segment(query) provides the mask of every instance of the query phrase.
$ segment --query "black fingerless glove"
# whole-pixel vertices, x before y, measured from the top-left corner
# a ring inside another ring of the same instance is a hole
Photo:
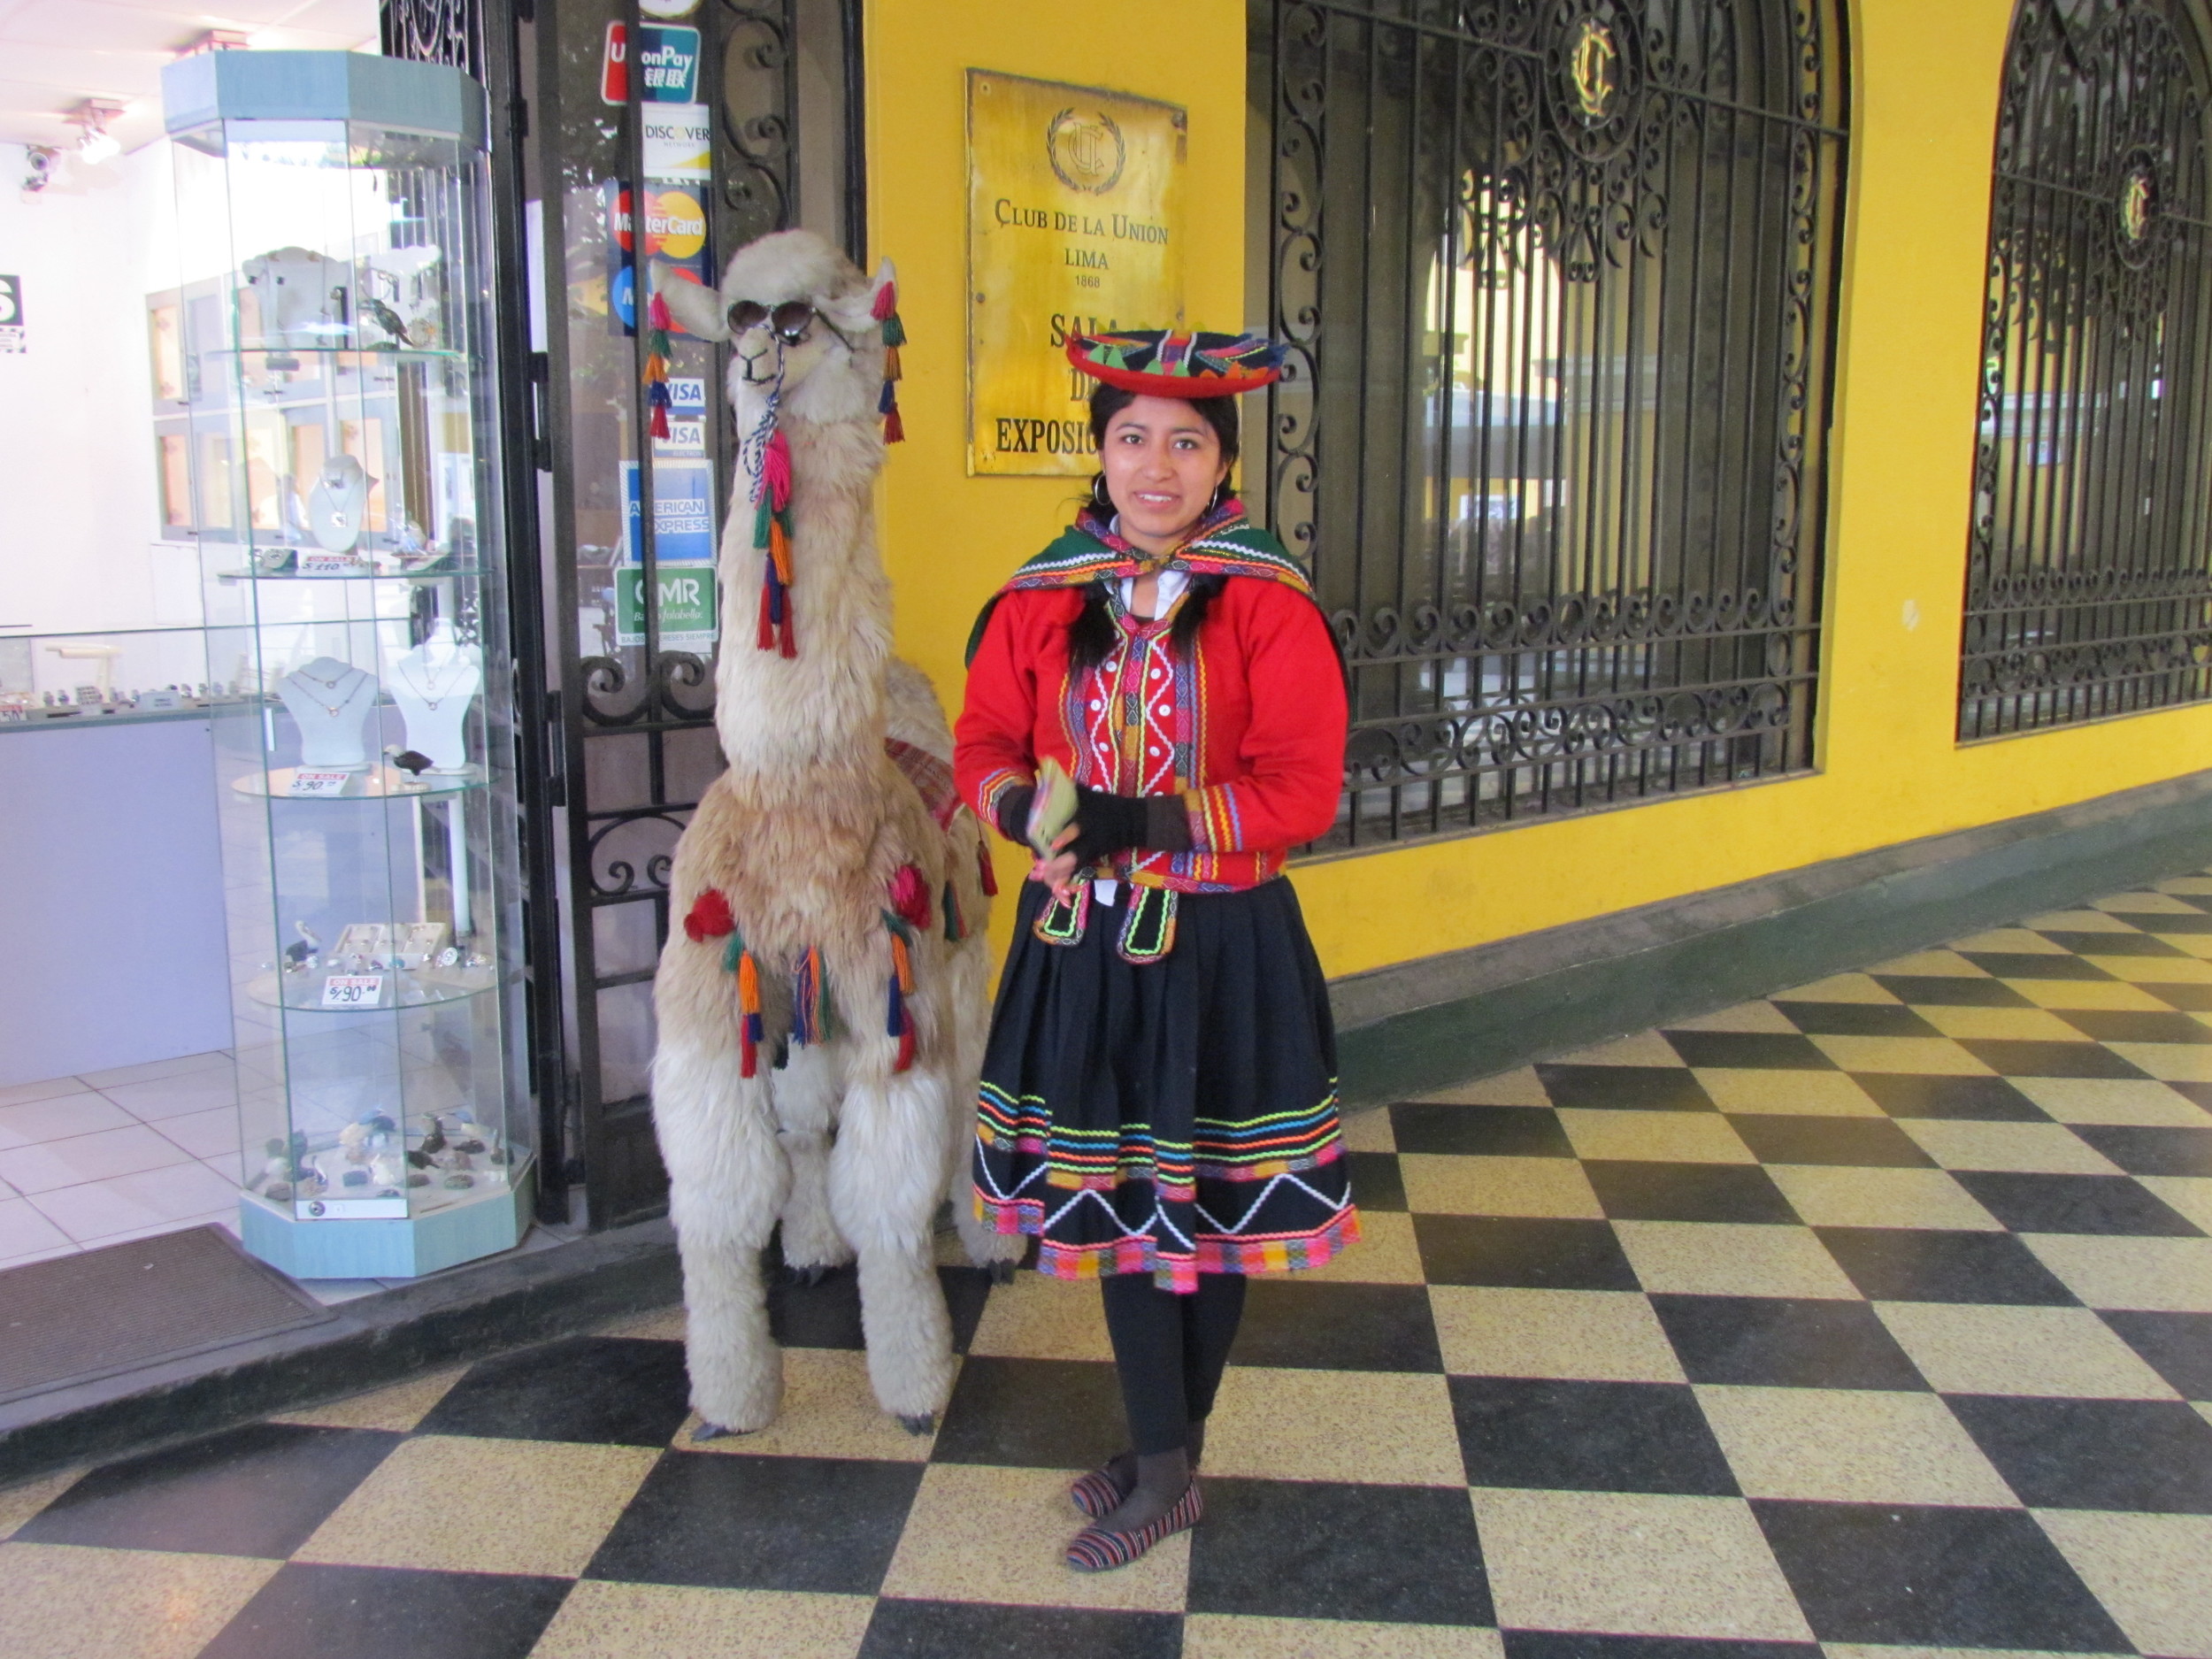
[[[1066,850],[1074,853],[1079,869],[1088,867],[1112,854],[1125,850],[1180,852],[1191,846],[1187,818],[1180,795],[1133,797],[1099,792],[1078,786],[1077,837]]]
[[[1035,793],[1033,786],[1024,786],[1009,789],[1001,796],[996,811],[996,826],[1001,833],[1011,841],[1026,844],[1026,826]]]

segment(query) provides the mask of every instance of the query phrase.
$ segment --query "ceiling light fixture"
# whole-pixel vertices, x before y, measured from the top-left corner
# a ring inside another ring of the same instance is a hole
[[[111,100],[87,97],[65,118],[81,129],[79,150],[81,160],[88,165],[100,165],[122,153],[121,143],[106,131],[108,122],[125,112],[125,105]]]

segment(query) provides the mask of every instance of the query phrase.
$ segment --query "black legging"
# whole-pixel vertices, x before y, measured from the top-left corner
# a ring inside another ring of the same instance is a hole
[[[1104,1310],[1134,1449],[1141,1455],[1186,1448],[1191,1426],[1203,1422],[1211,1410],[1244,1306],[1246,1280],[1240,1273],[1201,1274],[1195,1293],[1183,1294],[1158,1288],[1148,1273],[1110,1274],[1102,1280]]]

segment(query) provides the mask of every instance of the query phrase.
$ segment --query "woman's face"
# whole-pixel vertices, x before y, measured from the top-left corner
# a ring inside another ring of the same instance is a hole
[[[1100,455],[1109,495],[1121,518],[1121,533],[1138,544],[1173,541],[1204,513],[1228,472],[1217,434],[1187,400],[1141,396],[1110,419]]]

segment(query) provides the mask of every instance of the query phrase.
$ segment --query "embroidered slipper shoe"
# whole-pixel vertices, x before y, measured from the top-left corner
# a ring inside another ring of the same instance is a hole
[[[1094,1525],[1084,1528],[1068,1545],[1064,1557],[1070,1569],[1082,1572],[1105,1571],[1130,1564],[1163,1540],[1194,1525],[1202,1517],[1203,1507],[1198,1483],[1194,1480],[1171,1509],[1147,1525],[1132,1532],[1114,1532]]]
[[[1070,1496],[1077,1509],[1093,1519],[1102,1518],[1119,1505],[1127,1496],[1113,1480],[1106,1466],[1078,1478],[1071,1486]]]

